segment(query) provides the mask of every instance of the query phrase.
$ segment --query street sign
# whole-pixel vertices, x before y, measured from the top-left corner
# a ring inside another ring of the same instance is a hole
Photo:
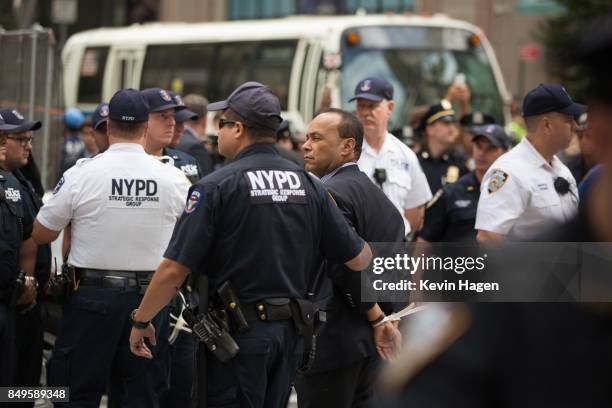
[[[53,0],[52,3],[51,17],[51,21],[56,24],[72,24],[77,21],[78,13],[78,5],[77,0]]]
[[[540,55],[541,51],[540,47],[538,45],[534,44],[526,44],[520,47],[520,49],[519,54],[521,59],[525,61],[532,61],[538,59]]]

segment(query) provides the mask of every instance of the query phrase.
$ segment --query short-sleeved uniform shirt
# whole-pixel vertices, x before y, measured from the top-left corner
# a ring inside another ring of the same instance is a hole
[[[12,283],[17,276],[20,269],[19,264],[19,251],[21,242],[29,238],[31,234],[33,219],[26,210],[24,200],[19,183],[12,173],[0,169],[0,286],[8,283]]]
[[[148,271],[155,269],[161,260],[177,219],[182,212],[190,183],[181,171],[168,164],[164,164],[146,153],[140,144],[118,143],[110,146],[108,150],[91,159],[82,160],[65,173],[55,189],[51,198],[40,210],[37,219],[43,226],[55,231],[62,230],[70,221],[72,230],[72,239],[68,262],[78,267],[109,270]]]
[[[497,159],[486,173],[481,186],[481,194],[477,210],[476,229],[483,230],[505,235],[512,240],[525,240],[541,234],[552,225],[566,222],[576,215],[579,201],[576,183],[569,169],[555,155],[550,164],[546,161],[525,137],[517,146]],[[563,195],[555,191],[554,182],[560,176],[569,183],[569,192]]]
[[[163,155],[171,158],[174,166],[178,169],[182,171],[192,184],[196,183],[199,179],[203,177],[203,174],[199,164],[196,159],[192,156],[186,153],[176,149],[167,147],[163,149]]]
[[[436,193],[426,209],[423,228],[419,232],[420,237],[430,242],[475,242],[477,232],[474,228],[476,217],[476,213],[480,192],[480,185],[473,171],[459,178],[457,182],[446,185]]]
[[[462,176],[468,173],[469,169],[467,164],[468,158],[465,154],[456,149],[452,148],[446,153],[439,157],[433,157],[425,144],[417,155],[418,159],[427,179],[428,184],[433,194],[439,191],[444,185],[456,182]]]
[[[225,281],[230,281],[238,297],[247,303],[273,297],[304,298],[311,278],[323,257],[343,263],[357,256],[365,244],[348,225],[320,182],[295,164],[282,158],[273,144],[254,144],[242,150],[230,164],[206,176],[191,188],[183,216],[176,226],[165,256],[186,266],[195,274],[208,274],[212,300],[216,288]]]
[[[377,183],[374,177],[375,169],[386,169],[386,179],[382,185],[383,191],[403,217],[406,234],[412,230],[404,214],[404,209],[411,209],[426,204],[432,197],[425,175],[414,152],[393,135],[387,132],[382,148],[377,153],[364,139],[361,156],[358,162],[359,167],[373,182]]]

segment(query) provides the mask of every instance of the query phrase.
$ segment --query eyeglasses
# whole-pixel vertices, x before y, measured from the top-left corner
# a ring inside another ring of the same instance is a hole
[[[31,137],[16,137],[8,135],[7,138],[13,140],[20,142],[22,146],[26,146],[28,144],[32,143],[33,138]]]
[[[227,125],[233,125],[240,122],[233,120],[229,120],[222,118],[220,118],[219,121],[219,129],[220,129]]]

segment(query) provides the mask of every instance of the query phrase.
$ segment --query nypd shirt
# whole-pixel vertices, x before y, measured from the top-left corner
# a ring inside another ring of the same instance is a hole
[[[525,137],[517,146],[497,159],[489,169],[483,179],[476,217],[476,229],[488,231],[504,235],[513,240],[525,240],[540,235],[553,225],[569,221],[577,213],[579,199],[575,181],[569,169],[554,155],[551,164],[546,161]],[[557,192],[554,185],[555,179],[560,177],[565,179],[569,185],[569,191],[564,194]]]
[[[282,158],[272,144],[255,144],[246,148],[228,165],[208,175],[191,188],[184,212],[174,231],[170,244],[164,256],[185,265],[194,273],[208,274],[212,295],[219,285],[229,280],[239,298],[248,303],[271,297],[304,298],[310,279],[322,257],[343,263],[357,256],[365,244],[348,225],[320,182],[296,165]]]
[[[190,183],[179,170],[146,154],[141,145],[129,143],[118,143],[110,146],[108,150],[91,159],[83,159],[66,172],[56,187],[50,200],[40,210],[37,219],[46,228],[57,231],[63,229],[70,221],[72,228],[72,241],[68,262],[78,267],[113,270],[132,270],[137,271],[154,270],[161,260],[177,219],[182,212],[184,202]]]
[[[376,169],[386,169],[386,179],[382,184],[383,192],[395,206],[402,216],[406,233],[411,231],[410,225],[404,214],[404,209],[411,209],[419,207],[425,204],[433,197],[425,175],[414,152],[393,135],[387,132],[382,148],[377,153],[364,139],[362,153],[358,162],[359,168],[375,183],[374,173]]]

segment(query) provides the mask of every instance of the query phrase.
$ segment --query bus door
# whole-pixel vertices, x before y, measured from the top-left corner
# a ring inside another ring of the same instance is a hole
[[[319,89],[321,84],[319,82],[319,73],[321,66],[322,53],[323,51],[320,43],[315,40],[307,40],[307,43],[304,47],[304,53],[305,57],[301,72],[300,79],[299,110],[305,122],[308,123],[311,119],[315,112],[319,109],[317,97],[317,93],[320,93]]]
[[[132,48],[115,48],[112,53],[107,70],[106,80],[104,86],[104,98],[107,102],[117,90],[124,88],[139,88],[140,76],[144,52],[144,47],[136,47]]]

